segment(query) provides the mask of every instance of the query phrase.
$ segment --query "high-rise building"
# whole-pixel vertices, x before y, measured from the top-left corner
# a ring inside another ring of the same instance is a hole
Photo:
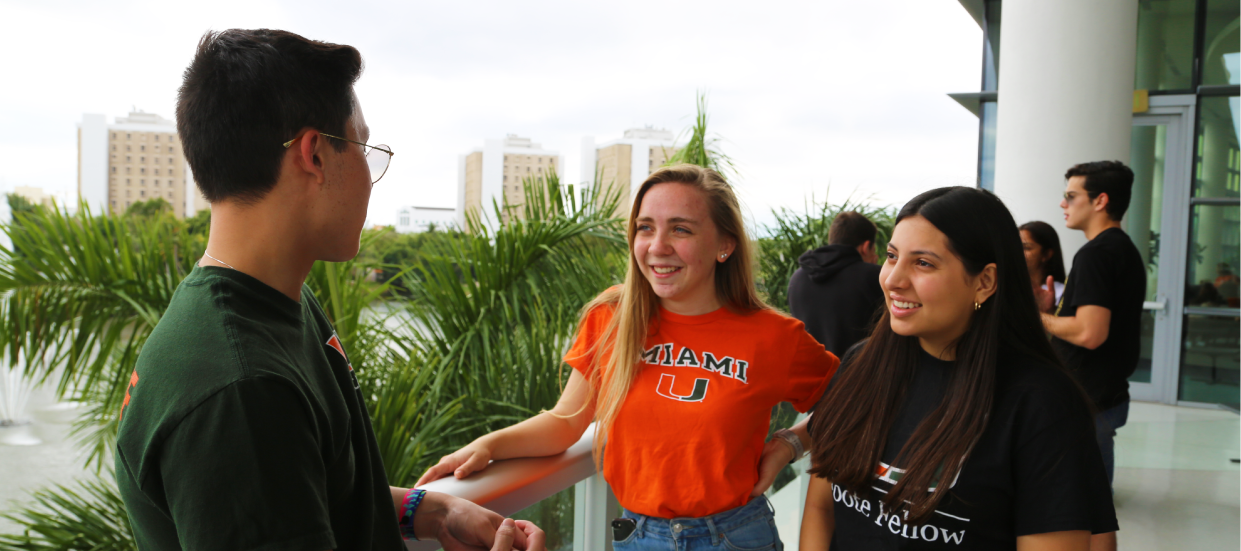
[[[210,207],[197,189],[186,165],[174,122],[155,114],[136,111],[125,117],[117,117],[114,124],[107,125],[105,115],[86,113],[78,127],[78,194],[96,213],[123,212],[135,202],[161,198],[171,203],[175,216],[182,217]]]
[[[484,146],[459,157],[459,180],[457,218],[458,225],[464,229],[467,211],[491,215],[493,202],[502,205],[518,206],[524,203],[524,182],[526,178],[543,176],[554,171],[558,172],[561,165],[560,155],[557,151],[546,150],[529,139],[510,134],[506,138],[498,140],[485,140]],[[506,212],[500,222],[506,222],[509,216]]]
[[[619,189],[620,199],[617,209],[617,216],[628,216],[632,195],[653,170],[663,165],[677,151],[674,136],[669,130],[646,128],[626,130],[621,139],[596,145],[593,136],[583,137],[582,145],[581,181],[593,183],[598,176],[605,192]]]

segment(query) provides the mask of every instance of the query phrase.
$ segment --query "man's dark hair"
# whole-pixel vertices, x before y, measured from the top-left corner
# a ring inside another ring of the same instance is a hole
[[[829,229],[828,245],[845,245],[851,247],[856,247],[867,241],[874,242],[877,230],[873,222],[860,213],[853,211],[838,213]]]
[[[262,29],[254,30],[232,29],[205,33],[185,74],[176,109],[177,127],[185,155],[198,186],[207,200],[213,202],[229,198],[245,201],[259,200],[276,184],[286,148],[281,144],[297,137],[300,130],[310,128],[338,136],[346,136],[346,123],[353,113],[355,100],[352,88],[363,69],[361,54],[353,47],[310,40],[288,31]],[[336,151],[343,150],[347,142],[331,140]]]
[[[1081,176],[1085,177],[1084,187],[1090,199],[1094,200],[1101,194],[1107,193],[1109,199],[1106,211],[1112,220],[1121,221],[1130,203],[1134,176],[1132,170],[1119,161],[1097,161],[1074,165],[1065,174],[1065,180],[1075,176]]]

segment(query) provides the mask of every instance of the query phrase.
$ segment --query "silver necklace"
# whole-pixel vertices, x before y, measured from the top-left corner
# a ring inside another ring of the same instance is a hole
[[[205,256],[236,271],[240,271],[231,265],[215,257],[204,251]]]

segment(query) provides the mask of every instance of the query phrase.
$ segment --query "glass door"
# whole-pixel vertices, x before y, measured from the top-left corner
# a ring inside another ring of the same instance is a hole
[[[1131,137],[1131,166],[1135,176],[1131,202],[1122,226],[1138,248],[1146,267],[1147,290],[1142,317],[1141,349],[1138,367],[1130,380],[1130,393],[1133,400],[1176,403],[1179,359],[1182,345],[1184,278],[1183,250],[1186,237],[1190,165],[1192,150],[1190,121],[1194,97],[1165,96],[1153,99],[1149,113],[1135,116]],[[1175,104],[1155,106],[1156,102]]]

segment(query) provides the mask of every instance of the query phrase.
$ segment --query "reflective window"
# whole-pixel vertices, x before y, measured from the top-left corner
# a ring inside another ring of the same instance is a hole
[[[1167,153],[1167,125],[1136,125],[1132,128],[1130,166],[1134,173],[1134,181],[1130,204],[1123,222],[1123,228],[1133,241],[1141,255],[1146,267],[1146,301],[1154,301],[1158,290],[1158,274],[1159,246],[1162,229],[1162,204],[1165,176],[1164,172]],[[1152,363],[1156,324],[1154,311],[1144,310],[1141,315],[1140,354],[1137,367],[1128,381],[1140,383],[1150,383],[1152,379]]]
[[[1000,47],[1001,11],[1001,2],[997,0],[988,0],[986,4],[984,52],[983,86],[982,91],[996,91],[998,86],[998,72]]]
[[[1147,268],[1146,301],[1154,301],[1158,287],[1159,240],[1162,232],[1162,202],[1164,190],[1164,172],[1167,149],[1167,125],[1134,126],[1131,135],[1131,156],[1130,167],[1135,172],[1130,205],[1124,218],[1123,228],[1133,241]]]
[[[1234,85],[1241,84],[1241,54],[1238,53],[1241,48],[1241,35],[1238,30],[1238,24],[1241,5],[1235,0],[1207,0],[1206,5],[1205,31],[1202,37],[1203,62],[1202,67],[1202,85]]]
[[[1241,123],[1241,104],[1238,97],[1204,97],[1199,99],[1200,106],[1195,165],[1195,175],[1193,197],[1241,197],[1241,182],[1238,177],[1241,164],[1238,146]]]
[[[1141,314],[1140,355],[1134,372],[1127,380],[1137,383],[1150,383],[1152,379],[1153,351],[1155,321],[1154,317],[1155,312],[1151,310],[1143,310]]]
[[[1238,270],[1241,265],[1241,205],[1200,205],[1191,207],[1191,220],[1188,264],[1186,278],[1186,306],[1239,308]]]
[[[1191,315],[1185,316],[1185,329],[1181,359],[1181,367],[1179,387],[1179,400],[1196,402],[1237,404],[1239,400],[1238,374],[1239,370],[1238,340],[1241,335],[1241,318],[1234,316]]]
[[[994,179],[996,136],[996,124],[997,102],[981,102],[982,113],[981,122],[982,128],[980,141],[979,166],[979,187],[989,191],[994,191]]]
[[[1167,0],[1155,2],[1139,2],[1139,12],[1136,55],[1135,89],[1160,90],[1188,90],[1193,88],[1193,52],[1196,0]]]

